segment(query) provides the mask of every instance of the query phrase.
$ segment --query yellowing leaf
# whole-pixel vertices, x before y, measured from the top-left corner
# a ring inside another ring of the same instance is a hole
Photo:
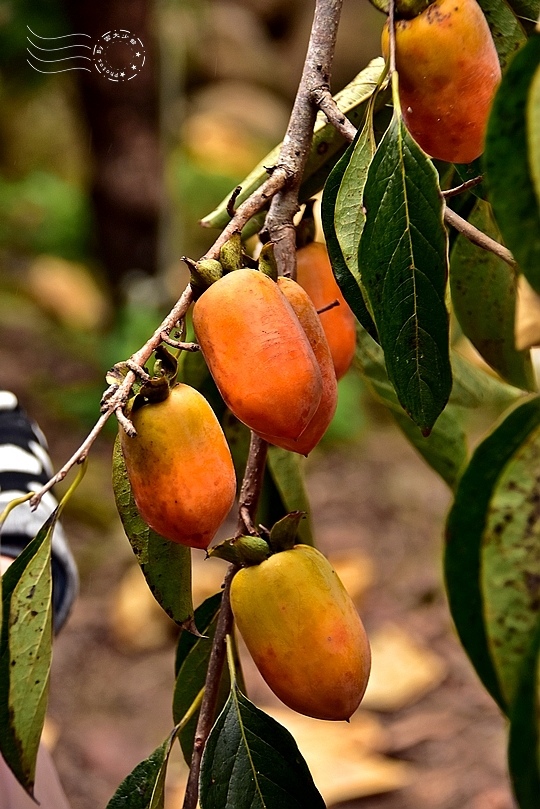
[[[309,718],[283,708],[269,708],[264,710],[291,732],[308,765],[316,785],[328,805],[397,789],[409,784],[414,776],[414,770],[410,765],[387,758],[378,751],[384,749],[387,742],[385,730],[376,718],[360,710],[354,715],[349,723],[325,722]]]
[[[437,655],[428,649],[419,645],[403,629],[391,624],[386,624],[370,637],[372,653],[372,670],[362,705],[366,708],[381,711],[395,711],[412,704],[439,685],[446,676],[447,670],[445,662]]]

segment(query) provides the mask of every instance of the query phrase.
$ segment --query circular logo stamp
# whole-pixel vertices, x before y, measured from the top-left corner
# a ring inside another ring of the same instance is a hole
[[[145,60],[145,49],[141,40],[130,32],[124,29],[110,30],[102,35],[93,47],[93,61],[96,68],[105,78],[115,82],[128,81],[136,77],[144,66]]]

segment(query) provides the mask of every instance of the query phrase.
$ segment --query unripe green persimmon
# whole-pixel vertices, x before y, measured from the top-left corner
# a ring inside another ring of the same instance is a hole
[[[192,387],[178,383],[163,402],[146,404],[132,413],[131,418],[137,433],[133,439],[120,430],[120,441],[127,471],[136,505],[141,516],[150,527],[170,541],[205,550],[232,507],[236,491],[236,479],[230,452],[220,425],[212,409],[204,397]]]
[[[483,152],[485,130],[492,101],[501,77],[500,66],[496,50],[486,18],[476,0],[435,0],[419,15],[411,19],[401,19],[396,22],[396,66],[399,77],[399,94],[402,114],[408,130],[429,156],[449,162],[469,163]],[[389,50],[388,22],[383,29],[382,44],[383,54],[387,57]]]
[[[327,559],[311,546],[297,545],[290,550],[276,553],[260,564],[241,569],[233,579],[231,587],[231,606],[238,629],[259,671],[274,693],[289,707],[300,713],[319,719],[334,720],[348,720],[360,703],[367,685],[370,669],[370,647],[362,622],[350,597]]]

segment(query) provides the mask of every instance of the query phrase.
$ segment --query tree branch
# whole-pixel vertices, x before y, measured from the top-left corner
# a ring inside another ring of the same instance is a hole
[[[289,123],[283,142],[278,163],[287,168],[289,179],[285,187],[274,195],[264,228],[275,245],[275,254],[280,274],[295,277],[296,269],[296,237],[293,219],[299,209],[298,192],[312,140],[317,111],[311,95],[319,88],[329,88],[331,71],[342,4],[342,0],[317,0],[307,53],[301,78]]]
[[[221,606],[211,651],[205,684],[205,689],[195,735],[194,746],[183,805],[183,809],[197,809],[200,769],[205,745],[212,728],[214,720],[221,677],[226,655],[226,636],[232,632],[233,618],[230,603],[230,586],[238,567],[231,564],[225,576]],[[268,443],[251,432],[250,449],[239,497],[239,516],[238,536],[245,531],[244,526],[254,526],[257,508],[262,488]]]
[[[460,216],[451,209],[445,206],[444,215],[445,222],[453,227],[473,243],[482,248],[493,253],[515,269],[517,264],[511,252],[505,247],[475,227]]]

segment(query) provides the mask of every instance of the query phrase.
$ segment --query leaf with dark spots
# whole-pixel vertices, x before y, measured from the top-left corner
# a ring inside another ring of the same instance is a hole
[[[540,578],[540,509],[538,505],[540,488],[537,471],[540,466],[540,399],[536,396],[516,407],[479,446],[461,480],[447,524],[446,575],[450,606],[462,642],[486,687],[504,710],[509,711],[515,698],[523,659],[534,633],[540,605],[538,585]]]

